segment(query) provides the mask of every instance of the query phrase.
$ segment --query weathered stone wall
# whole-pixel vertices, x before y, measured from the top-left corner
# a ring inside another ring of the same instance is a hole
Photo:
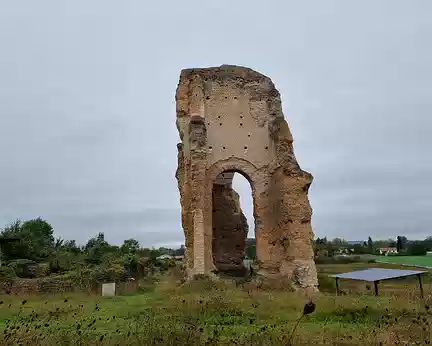
[[[79,287],[71,281],[55,278],[39,278],[35,279],[16,279],[10,282],[4,282],[0,283],[0,294],[8,294],[21,296],[28,295],[42,295],[59,294],[73,292],[84,292],[97,294],[101,294],[101,283],[96,283],[88,287]],[[129,281],[116,283],[116,295],[130,294],[138,291],[139,287],[139,282],[137,281]]]
[[[295,158],[292,144],[293,140],[282,111],[280,96],[271,80],[258,72],[242,67],[224,65],[220,67],[182,70],[176,95],[177,107],[177,125],[182,142],[178,147],[178,166],[177,175],[182,207],[182,220],[187,246],[187,266],[189,274],[210,274],[231,256],[234,267],[242,250],[236,251],[236,245],[244,235],[244,226],[235,228],[235,219],[239,214],[236,203],[228,204],[234,201],[234,193],[227,198],[228,191],[215,190],[214,183],[220,180],[221,174],[239,172],[245,176],[251,184],[254,203],[255,229],[260,276],[288,279],[295,288],[317,288],[317,278],[313,255],[313,235],[311,225],[311,209],[307,195],[313,177],[300,168]],[[232,208],[230,216],[224,218],[223,232],[216,227],[219,213],[229,214],[227,209]],[[221,196],[225,196],[227,205],[223,210]],[[221,240],[228,237],[231,241]]]
[[[137,280],[133,281],[130,281],[117,283],[116,286],[116,295],[124,295],[136,293],[139,289],[139,281]]]
[[[2,289],[3,293],[8,293],[12,295],[30,295],[49,294],[53,294],[71,292],[75,290],[72,282],[67,280],[48,278],[39,278],[37,279],[16,279],[11,283],[6,285],[2,285]]]

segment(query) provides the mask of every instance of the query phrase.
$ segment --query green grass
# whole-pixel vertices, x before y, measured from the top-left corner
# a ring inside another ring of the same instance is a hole
[[[304,304],[309,301],[308,297],[280,290],[264,291],[249,283],[241,287],[229,282],[214,282],[203,280],[181,285],[176,275],[166,275],[158,282],[153,283],[153,290],[147,284],[145,292],[134,295],[108,298],[79,294],[42,297],[24,297],[0,296],[0,345],[14,344],[41,345],[178,345],[287,345],[291,330],[302,313]],[[312,297],[316,305],[316,311],[302,318],[291,345],[380,345],[391,345],[398,338],[404,341],[423,341],[430,336],[429,316],[423,302],[408,291],[415,291],[415,282],[391,284],[383,297],[376,297],[370,292],[336,297],[331,294],[320,294]],[[339,264],[337,268],[327,265],[318,267],[321,280],[329,273],[343,269]],[[350,271],[353,267],[360,268],[361,264],[351,264],[344,271]],[[429,286],[425,285],[425,293],[431,292]],[[426,303],[432,300],[427,294]]]
[[[408,265],[414,265],[430,267],[432,268],[432,256],[376,256],[375,261],[381,263],[403,264]]]

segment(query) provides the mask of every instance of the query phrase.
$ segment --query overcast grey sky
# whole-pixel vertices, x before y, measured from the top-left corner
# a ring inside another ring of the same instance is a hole
[[[401,233],[412,239],[432,235],[432,163],[430,157],[432,141],[432,2],[428,0],[298,1],[132,1],[123,0],[23,1],[0,0],[0,226],[17,218],[26,219],[41,216],[53,224],[57,235],[83,242],[101,230],[112,243],[134,236],[145,246],[182,243],[183,238],[175,173],[178,136],[175,124],[175,92],[181,68],[215,66],[227,63],[247,66],[270,76],[281,93],[285,116],[294,135],[296,155],[301,166],[316,177],[309,196],[314,210],[313,225],[316,236],[341,237],[351,240],[394,237]],[[252,223],[250,189],[245,181],[237,181],[243,205]]]

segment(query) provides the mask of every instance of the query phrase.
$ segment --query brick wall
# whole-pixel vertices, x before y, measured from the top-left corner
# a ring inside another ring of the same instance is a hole
[[[16,279],[6,288],[5,293],[8,288],[10,294],[15,295],[27,295],[48,294],[52,294],[70,292],[74,291],[74,287],[72,282],[67,280],[51,278],[40,278],[36,279]]]
[[[132,294],[133,293],[137,292],[139,288],[139,283],[136,279],[135,281],[131,281],[118,283],[116,285],[116,295]]]
[[[38,278],[36,279],[16,279],[11,283],[2,283],[0,286],[0,294],[8,293],[12,295],[37,295],[54,294],[72,292],[91,292],[97,294],[101,294],[101,284],[94,283],[88,287],[84,288],[78,287],[71,281],[57,278]],[[129,281],[129,282],[116,283],[116,295],[130,294],[138,291],[139,285],[138,281]]]

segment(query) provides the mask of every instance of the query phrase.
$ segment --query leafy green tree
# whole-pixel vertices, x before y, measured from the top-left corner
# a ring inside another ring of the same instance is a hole
[[[110,248],[109,243],[105,240],[104,233],[100,232],[96,237],[90,239],[87,243],[84,248],[86,255],[85,261],[92,264],[102,264],[102,257],[109,252]]]
[[[8,234],[14,235],[19,233],[20,232],[22,223],[21,220],[18,219],[13,222],[5,227],[2,232],[2,235],[5,236],[10,235]]]
[[[256,246],[255,244],[251,244],[246,247],[246,256],[247,258],[252,260],[256,258]]]
[[[40,217],[23,223],[19,220],[6,227],[2,232],[2,237],[16,237],[21,240],[18,242],[9,244],[2,249],[4,258],[7,260],[18,259],[27,259],[39,261],[49,256],[49,254],[53,251],[54,243],[53,229],[51,225]]]
[[[6,239],[10,238],[14,238],[19,239],[13,243],[6,243],[2,244],[2,260],[8,261],[12,259],[26,258],[28,250],[25,245],[22,241],[21,236],[21,227],[22,223],[20,220],[16,220],[4,228],[1,233],[1,236]]]
[[[30,255],[33,253],[36,260],[48,257],[54,245],[54,232],[52,226],[47,222],[40,218],[30,220],[23,223],[21,227],[21,234],[23,238],[28,244]]]
[[[32,278],[36,277],[34,269],[36,264],[36,262],[28,259],[18,259],[9,262],[8,267],[13,269],[17,276],[21,278]]]
[[[137,256],[139,257],[146,258],[150,258],[150,253],[151,249],[147,248],[140,248],[138,251]]]
[[[152,261],[156,261],[157,257],[158,257],[162,255],[160,251],[157,249],[152,248],[149,252],[149,256]]]
[[[59,237],[55,239],[54,244],[54,250],[58,250],[57,251],[61,249],[62,248],[64,244],[64,240],[61,238]]]
[[[174,255],[174,250],[169,248],[161,247],[158,249],[159,255],[159,256],[162,255],[172,255],[170,256]]]
[[[84,247],[84,250],[87,252],[96,247],[101,247],[109,245],[107,244],[109,243],[105,241],[105,237],[103,232],[99,232],[96,236],[88,240],[88,241]]]
[[[136,254],[140,248],[139,242],[136,240],[131,238],[131,239],[124,240],[124,242],[122,246],[120,248],[121,252],[125,254]]]
[[[81,253],[81,251],[80,247],[76,245],[76,241],[74,240],[66,240],[63,245],[63,249],[64,251],[76,254]]]
[[[252,260],[256,259],[256,239],[254,238],[247,238],[246,241],[245,254],[248,259],[252,259]]]

